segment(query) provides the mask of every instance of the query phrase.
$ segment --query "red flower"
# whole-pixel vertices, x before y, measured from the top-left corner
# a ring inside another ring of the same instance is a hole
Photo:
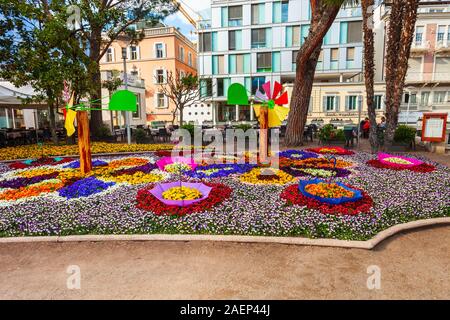
[[[304,196],[299,190],[297,185],[291,185],[284,190],[280,196],[282,199],[286,200],[288,204],[293,204],[298,205],[305,206],[311,209],[315,209],[320,211],[323,213],[333,215],[355,215],[369,212],[373,205],[373,200],[368,194],[361,190],[364,197],[360,200],[355,202],[349,202],[337,205],[327,204],[311,198]],[[358,188],[350,187],[356,189]]]
[[[344,155],[352,155],[355,153],[352,151],[348,150],[341,147],[333,146],[323,146],[325,147],[321,147],[306,149],[308,151],[317,153],[321,154],[325,154]]]
[[[386,164],[376,159],[372,160],[367,161],[367,165],[377,168],[384,169],[388,169],[398,171],[405,170],[409,170],[414,172],[425,173],[432,172],[436,170],[435,166],[431,165],[432,164],[423,163],[419,165],[411,167],[406,167],[398,165],[394,163],[390,164]]]
[[[152,212],[157,215],[170,215],[181,216],[194,213],[206,211],[219,204],[230,197],[232,189],[222,184],[214,183],[204,183],[209,186],[213,188],[212,189],[207,199],[193,204],[187,207],[170,206],[165,204],[160,201],[149,192],[154,186],[153,184],[148,186],[145,188],[138,191],[137,198],[137,208]]]

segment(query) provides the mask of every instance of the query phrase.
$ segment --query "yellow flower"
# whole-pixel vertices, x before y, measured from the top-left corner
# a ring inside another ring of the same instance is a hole
[[[174,187],[169,189],[162,193],[164,199],[169,200],[193,200],[201,198],[202,196],[201,192],[194,188],[184,187],[186,186],[182,186],[180,187]]]
[[[118,176],[109,176],[107,177],[103,176],[102,179],[108,181],[113,181],[118,183],[139,184],[150,183],[157,182],[163,180],[164,177],[162,175],[149,173],[150,174],[148,174],[141,172],[137,172],[131,175],[126,174]]]
[[[239,177],[240,181],[243,182],[253,184],[277,184],[281,185],[289,183],[295,180],[294,177],[278,169],[262,168],[255,168]]]

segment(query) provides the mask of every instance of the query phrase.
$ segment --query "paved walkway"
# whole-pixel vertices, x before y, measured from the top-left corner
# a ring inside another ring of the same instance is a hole
[[[450,299],[450,226],[427,229],[400,234],[386,241],[372,251],[365,250],[267,244],[217,243],[207,242],[140,242],[5,244],[0,245],[0,299],[73,299],[77,298],[120,299],[317,299]],[[66,284],[69,275],[65,272],[70,265],[78,265],[81,271],[81,290],[68,290]],[[377,265],[381,271],[381,290],[371,290],[367,289],[367,267]]]

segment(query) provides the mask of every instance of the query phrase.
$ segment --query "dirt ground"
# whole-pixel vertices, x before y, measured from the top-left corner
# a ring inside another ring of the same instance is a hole
[[[365,250],[267,244],[221,243],[206,242],[128,242],[70,243],[0,244],[0,299],[7,299],[450,299],[450,225],[420,230],[398,235],[387,240],[372,251]],[[369,290],[367,284],[369,266],[379,266],[381,277],[381,288]],[[80,268],[80,289],[67,289],[68,267],[74,265]]]

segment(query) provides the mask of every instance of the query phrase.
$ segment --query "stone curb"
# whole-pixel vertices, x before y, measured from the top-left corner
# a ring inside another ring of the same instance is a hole
[[[50,236],[20,237],[0,238],[0,244],[11,243],[56,242],[54,243],[69,242],[89,242],[112,241],[200,241],[226,242],[249,243],[266,243],[298,245],[349,248],[370,250],[386,239],[398,233],[405,231],[428,226],[450,224],[450,217],[443,217],[424,220],[419,220],[394,226],[381,232],[371,239],[366,241],[353,241],[330,239],[313,239],[297,237],[278,237],[256,236],[215,235],[175,235],[165,234],[143,235],[84,235],[62,236]]]

